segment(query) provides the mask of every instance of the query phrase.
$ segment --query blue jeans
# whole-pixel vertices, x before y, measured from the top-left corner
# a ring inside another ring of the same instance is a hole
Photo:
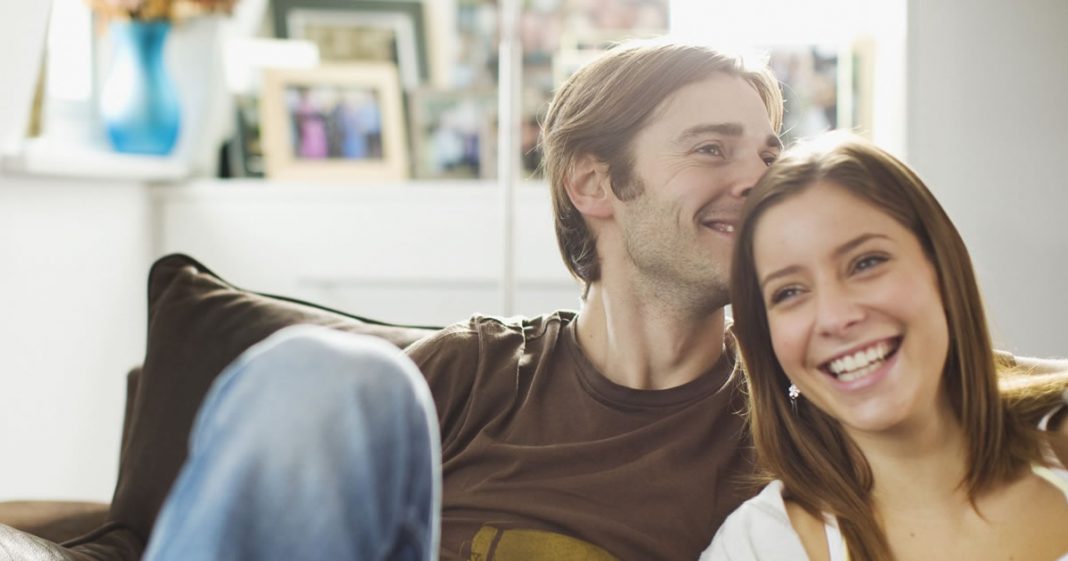
[[[440,508],[440,444],[434,405],[422,374],[399,350],[380,340],[309,326],[285,328],[245,352],[219,376],[206,397],[192,429],[189,457],[158,517],[144,558],[149,561],[292,560],[296,559],[420,561],[437,560]]]

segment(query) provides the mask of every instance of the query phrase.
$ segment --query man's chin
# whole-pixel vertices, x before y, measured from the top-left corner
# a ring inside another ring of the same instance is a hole
[[[707,276],[689,282],[685,288],[680,287],[680,293],[686,293],[694,309],[703,313],[714,313],[729,305],[729,285],[718,276],[711,278]]]

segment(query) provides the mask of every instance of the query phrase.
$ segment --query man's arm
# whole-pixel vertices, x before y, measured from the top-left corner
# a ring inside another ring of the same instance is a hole
[[[1014,356],[1013,358],[1017,366],[1037,374],[1045,374],[1068,371],[1068,359],[1056,359],[1029,357]]]
[[[1047,430],[1047,437],[1051,448],[1062,465],[1068,467],[1068,390],[1065,391],[1062,397],[1065,403],[1058,412],[1056,412],[1050,420]]]
[[[1047,440],[1052,450],[1063,466],[1068,466],[1068,389],[1066,389],[1062,397],[1064,404],[1050,419],[1047,427]],[[1044,375],[1068,372],[1068,359],[1054,359],[1006,355],[1010,357],[1009,362],[1014,364],[1025,372],[1033,374]]]

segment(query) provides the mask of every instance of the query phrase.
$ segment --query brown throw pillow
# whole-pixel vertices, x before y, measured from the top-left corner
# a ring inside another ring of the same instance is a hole
[[[361,318],[305,302],[241,290],[223,280],[195,260],[185,255],[171,255],[159,259],[150,270],[148,286],[148,335],[146,352],[131,418],[111,512],[114,521],[133,530],[147,540],[159,510],[186,457],[189,433],[198,408],[215,377],[243,351],[281,328],[296,324],[314,324],[349,332],[379,336],[402,348],[432,332],[436,328],[398,326]]]

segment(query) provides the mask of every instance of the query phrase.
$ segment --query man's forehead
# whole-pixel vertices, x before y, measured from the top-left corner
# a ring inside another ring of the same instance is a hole
[[[754,86],[743,78],[723,73],[719,73],[702,80],[685,85],[674,92],[662,101],[653,112],[651,124],[658,122],[673,125],[679,135],[695,127],[716,126],[718,132],[734,136],[775,136],[766,105]]]

